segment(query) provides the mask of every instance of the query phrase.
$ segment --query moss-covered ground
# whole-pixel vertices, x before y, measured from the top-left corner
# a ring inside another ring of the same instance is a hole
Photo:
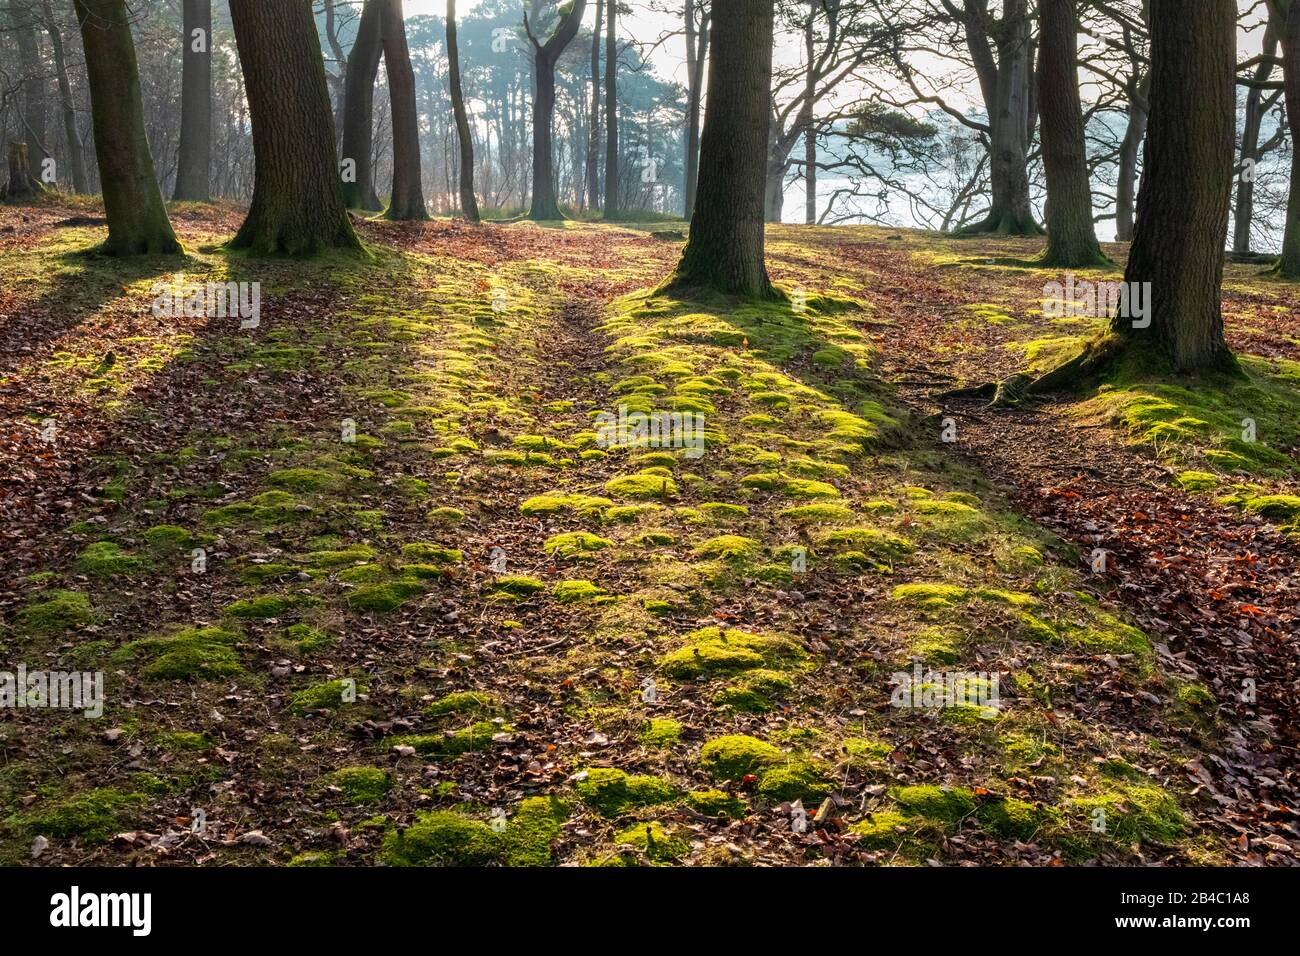
[[[971,244],[865,228],[772,230],[772,269],[791,302],[678,301],[651,294],[680,249],[634,228],[364,224],[375,261],[254,262],[221,251],[234,211],[190,206],[175,215],[189,258],[121,264],[80,255],[104,230],[62,221],[89,211],[46,206],[1,243],[3,333],[26,343],[5,353],[0,404],[8,429],[0,644],[5,662],[105,672],[105,715],[16,709],[0,726],[0,862],[22,863],[42,835],[41,864],[538,865],[1218,863],[1281,851],[1239,841],[1271,836],[1251,815],[1265,798],[1223,768],[1262,747],[1270,717],[1231,698],[1252,658],[1202,658],[1174,644],[1115,576],[1092,573],[1082,532],[1027,504],[1016,478],[983,467],[980,442],[943,444],[917,381],[943,388],[1035,360],[1050,329],[1015,292],[1044,280]],[[1228,288],[1236,344],[1272,343],[1236,394],[1256,420],[1258,445],[1235,459],[1224,397],[1127,384],[1016,420],[1076,434],[1095,424],[1115,459],[1170,472],[1159,494],[1208,507],[1283,541],[1293,487],[1295,338],[1248,330],[1243,313],[1278,315],[1290,292],[1241,275]],[[262,321],[154,317],[151,288],[183,272],[190,281],[260,281]],[[685,444],[611,440],[601,423],[621,411],[701,414],[703,430]],[[999,697],[993,706],[944,700],[951,671]],[[899,673],[938,671],[915,688],[932,706],[894,707]],[[1150,441],[1156,421],[1185,430]],[[1227,613],[1208,635],[1243,627]]]

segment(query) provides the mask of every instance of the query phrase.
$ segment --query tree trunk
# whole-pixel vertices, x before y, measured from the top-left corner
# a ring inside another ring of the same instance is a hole
[[[1233,168],[1232,154],[1235,137],[1235,62],[1236,10],[1233,0],[1200,0],[1195,17],[1188,17],[1182,0],[1151,0],[1151,117],[1144,155],[1144,174],[1138,202],[1136,231],[1125,275],[1126,284],[1150,283],[1150,327],[1134,328],[1133,318],[1117,314],[1111,325],[1125,348],[1144,357],[1158,355],[1176,372],[1187,373],[1236,368],[1225,340],[1221,308],[1221,285]]]
[[[605,105],[606,147],[604,215],[605,220],[616,219],[620,213],[619,202],[619,138],[617,100],[617,0],[609,0],[606,21]]]
[[[183,16],[184,36],[180,145],[174,199],[207,202],[210,198],[212,83],[211,55],[212,23],[210,0],[184,0]]]
[[[32,177],[27,143],[10,142],[7,149],[8,177],[7,186],[0,193],[3,198],[11,199],[32,197],[42,192],[42,186]]]
[[[1281,38],[1286,111],[1292,146],[1292,162],[1289,193],[1281,255],[1277,269],[1280,275],[1289,279],[1300,279],[1300,137],[1300,85],[1300,0],[1290,0]]]
[[[553,159],[552,130],[555,101],[555,69],[558,59],[577,34],[585,8],[586,0],[576,0],[568,13],[544,45],[529,33],[534,47],[533,159],[532,201],[528,218],[537,221],[559,220],[563,218],[557,202]]]
[[[348,217],[341,190],[327,82],[310,0],[230,0],[230,8],[251,117],[255,160],[254,191],[248,216],[229,246],[259,255],[309,256],[331,248],[358,250],[362,247]]]
[[[1137,162],[1146,134],[1149,118],[1149,100],[1150,80],[1149,74],[1144,79],[1133,77],[1130,82],[1129,117],[1120,149],[1117,191],[1117,240],[1129,242],[1133,239],[1135,199],[1137,192]]]
[[[75,107],[67,67],[62,35],[48,0],[43,0],[43,16],[47,32],[50,37],[56,71],[66,143],[74,190],[83,194],[89,191],[83,145],[78,131]]]
[[[382,0],[365,0],[356,37],[347,61],[345,84],[344,127],[342,141],[342,160],[355,163],[354,174],[343,178],[343,194],[347,207],[375,211],[383,208],[376,194],[372,161],[373,107],[374,90],[382,48]]]
[[[456,0],[447,0],[446,28],[450,93],[459,143],[459,199],[462,215],[469,221],[476,224],[481,221],[474,189],[474,158],[472,137],[464,101],[460,72],[456,12]]]
[[[807,62],[805,84],[805,104],[801,113],[800,122],[804,143],[805,224],[812,225],[817,222],[817,169],[816,165],[817,147],[814,106],[816,95],[815,40],[815,19],[822,0],[809,0],[808,20],[805,29],[805,54]]]
[[[601,91],[600,78],[600,53],[604,12],[604,0],[597,0],[595,20],[592,37],[591,58],[591,97],[589,135],[588,147],[585,166],[585,205],[594,211],[600,207],[599,173],[599,163],[598,156],[601,140],[600,131],[601,127],[600,112]]]
[[[734,0],[714,7],[712,24],[708,98],[702,135],[699,190],[689,238],[678,267],[664,289],[678,293],[704,289],[764,299],[774,295],[764,261],[764,192],[768,142],[774,10],[770,0]]]
[[[135,50],[125,0],[74,0],[76,13],[80,22],[92,109],[95,144],[109,233],[102,250],[108,255],[171,254],[183,252],[169,222],[147,142]]]
[[[991,135],[990,156],[992,202],[988,215],[981,223],[965,228],[962,233],[994,233],[1004,235],[1039,235],[1042,231],[1034,219],[1030,201],[1027,163],[1030,141],[1031,96],[1033,61],[1027,0],[1005,0],[998,30],[996,80],[992,84],[993,102],[987,102],[989,89],[985,89]]]
[[[1099,247],[1094,227],[1081,102],[1079,97],[1076,27],[1072,0],[1040,0],[1040,55],[1037,72],[1042,131],[1042,150],[1047,182],[1046,223],[1048,236],[1046,250],[1039,261],[1040,265],[1066,268],[1102,265],[1108,262]]]
[[[33,0],[11,1],[10,7],[21,64],[23,92],[19,117],[19,138],[27,141],[29,161],[39,178],[43,171],[44,161],[49,155],[46,145],[47,115],[45,71],[41,61],[36,29],[36,18]]]
[[[415,81],[405,29],[402,0],[384,0],[384,16],[382,30],[385,67],[388,81],[393,133],[393,179],[391,196],[386,218],[393,220],[425,220],[429,218],[422,191],[420,146]]]
[[[697,191],[699,156],[700,117],[709,28],[709,11],[705,7],[698,29],[695,24],[694,13],[696,5],[692,0],[686,0],[686,15],[688,74],[684,177],[684,217],[689,220],[693,214]]]
[[[1250,253],[1254,201],[1254,177],[1255,165],[1261,157],[1259,140],[1263,118],[1266,111],[1264,91],[1259,85],[1250,87],[1247,95],[1240,150],[1240,165],[1234,209],[1233,253]],[[1270,19],[1263,41],[1263,55],[1271,59],[1276,56],[1278,44],[1278,26]],[[1266,82],[1273,69],[1271,61],[1259,64],[1253,78],[1259,84]]]

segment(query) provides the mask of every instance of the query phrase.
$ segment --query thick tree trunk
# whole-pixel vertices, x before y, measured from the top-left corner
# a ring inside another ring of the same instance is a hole
[[[604,0],[597,0],[595,19],[592,36],[591,57],[591,91],[588,146],[584,171],[586,207],[594,210],[600,208],[599,169],[599,152],[601,140],[601,111],[600,56],[604,10]]]
[[[480,216],[474,189],[474,161],[473,144],[464,100],[460,73],[457,28],[456,0],[447,0],[446,24],[450,90],[459,146],[459,202],[462,215],[472,223],[480,223]]]
[[[0,196],[7,199],[15,199],[32,197],[42,192],[42,187],[32,175],[27,143],[10,142],[7,149],[8,181],[4,189],[0,191]]]
[[[617,100],[617,0],[609,0],[606,19],[605,108],[605,134],[606,144],[604,218],[608,220],[616,219],[620,213],[619,190],[620,185],[619,162],[619,138]]]
[[[102,250],[108,255],[173,254],[183,251],[169,223],[147,141],[135,50],[125,0],[74,0],[82,35],[91,102],[96,151],[109,233]]]
[[[44,160],[49,156],[46,137],[47,130],[46,75],[41,60],[36,28],[37,21],[34,0],[11,0],[10,7],[22,69],[22,93],[19,120],[19,138],[27,141],[29,160],[38,178],[43,170]]]
[[[767,156],[774,14],[771,0],[736,0],[715,6],[712,25],[708,99],[702,136],[699,189],[690,234],[681,261],[664,289],[679,293],[707,289],[750,297],[772,297],[773,291],[765,265],[763,201]]]
[[[576,35],[585,11],[586,0],[575,0],[567,15],[559,24],[550,38],[543,44],[532,38],[534,50],[533,157],[532,201],[528,218],[538,221],[563,219],[557,200],[553,158],[552,131],[555,102],[555,68],[559,58]]]
[[[376,194],[372,156],[374,90],[382,48],[382,0],[365,0],[355,40],[347,61],[345,84],[344,125],[342,141],[342,160],[355,163],[354,174],[343,179],[343,193],[347,207],[375,211],[383,208]]]
[[[1177,373],[1232,369],[1236,365],[1225,341],[1221,307],[1221,285],[1233,167],[1232,155],[1235,137],[1235,62],[1236,10],[1233,0],[1199,0],[1196,17],[1188,17],[1182,0],[1151,0],[1151,117],[1144,155],[1144,176],[1138,200],[1137,224],[1125,275],[1127,285],[1150,283],[1150,326],[1136,329],[1132,316],[1116,315],[1111,326],[1125,348],[1144,357],[1159,356]]]
[[[422,191],[420,147],[414,72],[411,63],[404,21],[402,0],[384,0],[384,16],[382,30],[385,67],[388,81],[393,133],[393,180],[391,198],[385,217],[392,220],[424,220],[429,218]]]
[[[1286,110],[1292,145],[1292,161],[1290,185],[1281,255],[1277,269],[1280,275],[1289,279],[1300,279],[1300,137],[1300,95],[1300,0],[1291,0],[1287,10],[1281,38]]]
[[[76,113],[67,67],[62,35],[48,0],[43,0],[43,18],[51,43],[56,72],[64,130],[74,190],[83,194],[89,192],[83,145],[78,131]]]
[[[1259,86],[1252,86],[1247,94],[1240,149],[1241,164],[1238,176],[1233,224],[1233,253],[1249,253],[1251,244],[1251,232],[1254,204],[1254,177],[1255,165],[1261,157],[1259,140],[1263,118],[1266,111],[1264,90]],[[1276,56],[1278,44],[1278,28],[1271,19],[1265,31],[1262,51],[1265,57],[1272,58]],[[1253,78],[1259,85],[1267,81],[1273,69],[1271,61],[1258,65]]]
[[[361,249],[343,201],[327,83],[310,0],[229,0],[251,117],[255,160],[255,184],[249,214],[230,246],[260,255],[309,256],[330,248]]]
[[[212,35],[211,0],[185,0],[183,11],[183,36],[182,109],[179,154],[174,199],[207,202],[210,197],[211,129],[212,97],[211,43]]]
[[[1145,138],[1149,119],[1149,101],[1150,79],[1148,75],[1140,80],[1135,76],[1130,82],[1130,91],[1128,121],[1120,149],[1116,204],[1117,240],[1128,242],[1133,238],[1135,205],[1138,184],[1137,168],[1139,155]]]
[[[1030,200],[1027,164],[1031,134],[1033,53],[1027,0],[1005,0],[998,32],[996,79],[991,85],[983,83],[991,133],[990,166],[992,200],[989,212],[981,223],[963,229],[964,233],[993,233],[1005,235],[1039,235],[1042,231],[1034,219]],[[992,92],[992,103],[986,98]]]
[[[1097,241],[1093,219],[1082,110],[1078,87],[1078,63],[1074,0],[1040,0],[1040,57],[1038,65],[1038,84],[1042,131],[1042,150],[1047,182],[1046,224],[1048,239],[1040,265],[1068,268],[1101,265],[1108,262]]]

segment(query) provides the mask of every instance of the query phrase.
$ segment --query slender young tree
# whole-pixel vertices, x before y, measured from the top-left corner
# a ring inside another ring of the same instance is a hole
[[[1100,249],[1095,233],[1082,110],[1078,87],[1078,60],[1074,0],[1039,0],[1040,32],[1040,52],[1038,70],[1039,103],[1042,129],[1042,150],[1047,182],[1046,219],[1047,247],[1038,264],[1065,268],[1102,265],[1109,262]]]
[[[683,216],[689,220],[694,210],[699,168],[700,126],[701,109],[709,33],[709,8],[698,0],[685,0],[685,17],[688,84],[687,93],[683,204]],[[696,22],[696,10],[700,10],[700,22]]]
[[[1276,270],[1283,278],[1300,280],[1300,138],[1300,74],[1300,0],[1276,0],[1283,17],[1281,32],[1284,95],[1287,118],[1292,144],[1292,162],[1289,197],[1287,206],[1281,254]]]
[[[663,289],[679,295],[697,290],[711,290],[763,299],[775,295],[765,266],[764,201],[770,98],[774,14],[772,0],[732,0],[714,5],[708,91],[701,148],[699,185],[689,238],[679,265]]]
[[[343,181],[343,192],[348,208],[377,211],[383,208],[376,194],[372,159],[374,89],[383,47],[382,29],[384,0],[365,0],[355,40],[348,57],[345,76],[344,126],[342,140],[342,160],[351,167]]]
[[[210,187],[212,96],[211,44],[212,36],[211,0],[183,0],[183,39],[182,100],[179,154],[174,199],[207,202],[210,198]]]
[[[415,82],[406,35],[402,0],[383,0],[383,45],[391,108],[393,133],[393,178],[391,198],[385,217],[392,220],[424,220],[429,218],[422,191],[420,147]]]
[[[605,138],[606,142],[605,169],[605,191],[603,217],[607,220],[617,219],[620,212],[619,190],[620,180],[617,75],[617,0],[608,0],[606,23],[605,74]]]
[[[541,43],[533,33],[532,27],[525,13],[525,28],[534,50],[533,155],[532,203],[528,218],[537,221],[553,220],[563,218],[557,201],[553,159],[552,132],[555,103],[555,68],[559,58],[576,36],[585,10],[586,0],[575,0],[559,22],[553,34],[545,43]]]
[[[362,247],[349,219],[342,193],[327,82],[310,0],[230,0],[230,8],[251,117],[255,162],[255,179],[251,205],[246,220],[229,246],[259,255],[311,256],[330,248],[358,250]]]
[[[1137,203],[1137,224],[1123,281],[1130,290],[1147,286],[1145,316],[1121,309],[1112,320],[1109,333],[1078,357],[1031,383],[1030,391],[1048,391],[1095,378],[1119,362],[1136,363],[1146,374],[1238,372],[1237,362],[1226,344],[1221,308],[1221,285],[1232,179],[1235,138],[1235,72],[1236,4],[1231,0],[1199,0],[1196,17],[1189,17],[1182,0],[1151,0],[1151,115],[1143,158],[1144,173]]]
[[[94,137],[109,233],[102,251],[109,255],[172,254],[183,252],[168,219],[145,134],[144,115],[135,49],[125,0],[73,0],[81,31],[91,100]]]
[[[446,28],[449,83],[459,146],[459,198],[462,215],[469,221],[476,224],[481,221],[474,189],[474,151],[461,82],[457,28],[456,0],[447,0]]]
[[[598,154],[600,143],[600,52],[602,29],[604,14],[604,0],[597,0],[595,19],[592,35],[591,58],[591,103],[589,117],[589,135],[584,174],[585,190],[585,203],[588,208],[596,209],[600,206],[599,187]]]
[[[1241,164],[1239,168],[1235,202],[1233,208],[1233,253],[1248,254],[1251,250],[1251,236],[1255,197],[1255,169],[1260,159],[1285,139],[1282,123],[1268,142],[1261,143],[1260,137],[1263,119],[1280,98],[1282,90],[1274,90],[1265,96],[1265,88],[1273,71],[1279,43],[1280,24],[1274,6],[1270,8],[1270,15],[1263,38],[1262,61],[1256,68],[1246,99],[1240,143]]]
[[[39,177],[43,164],[49,153],[46,147],[47,127],[46,74],[42,64],[37,36],[37,20],[34,0],[10,0],[9,11],[19,53],[23,78],[19,115],[19,138],[25,140],[28,146],[29,162]]]
[[[42,16],[44,25],[51,42],[51,47],[55,66],[66,145],[74,189],[78,193],[87,193],[89,189],[83,146],[78,130],[75,106],[68,71],[63,37],[49,0],[42,0]]]

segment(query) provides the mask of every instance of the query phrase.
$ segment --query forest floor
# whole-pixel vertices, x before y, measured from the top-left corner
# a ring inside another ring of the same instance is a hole
[[[189,256],[121,262],[83,254],[106,234],[95,206],[55,202],[0,210],[0,670],[104,672],[104,716],[43,708],[8,709],[0,723],[0,862],[50,864],[986,864],[1296,864],[1300,855],[1300,573],[1300,289],[1230,265],[1224,307],[1231,344],[1245,357],[1241,379],[1168,385],[1118,380],[1087,396],[1000,411],[936,396],[1060,359],[1102,320],[1043,314],[1044,285],[1063,277],[1025,263],[1039,243],[867,228],[772,227],[769,264],[794,303],[681,302],[647,293],[675,264],[681,243],[632,226],[362,222],[374,260],[255,261],[225,252],[241,210],[185,204],[171,214]],[[620,409],[703,414],[704,450],[609,445],[594,418]],[[261,319],[156,316],[158,283],[260,282]],[[899,707],[896,673],[921,673],[926,706]],[[965,695],[942,683],[965,673]]]

